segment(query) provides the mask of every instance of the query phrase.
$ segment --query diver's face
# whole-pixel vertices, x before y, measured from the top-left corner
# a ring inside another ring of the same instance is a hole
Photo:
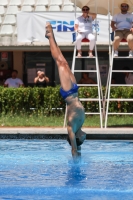
[[[79,140],[82,144],[86,138],[86,134],[82,135],[80,138],[79,136]]]
[[[77,137],[79,141],[81,143],[83,143],[86,138],[86,134],[87,133],[83,132],[80,128],[75,135],[76,135],[76,139]]]

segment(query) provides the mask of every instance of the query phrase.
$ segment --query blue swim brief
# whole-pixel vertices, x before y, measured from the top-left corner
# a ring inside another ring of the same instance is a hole
[[[66,98],[72,94],[73,94],[78,92],[78,88],[80,88],[76,85],[78,84],[73,83],[73,87],[68,91],[64,91],[61,87],[60,89],[60,93],[64,100]]]

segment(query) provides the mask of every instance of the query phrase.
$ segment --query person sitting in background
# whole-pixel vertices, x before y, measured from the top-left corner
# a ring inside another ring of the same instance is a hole
[[[93,56],[92,52],[95,44],[95,37],[92,32],[93,31],[92,28],[92,21],[96,18],[96,14],[95,13],[91,13],[89,12],[90,8],[88,6],[84,6],[82,9],[83,14],[75,20],[75,26],[74,28],[77,33],[78,33],[77,36],[76,41],[78,53],[78,55],[76,56],[81,57],[82,55],[81,46],[81,42],[83,38],[88,38],[86,39],[90,40],[90,49],[88,53],[89,55],[89,57],[93,57]]]
[[[129,72],[123,72],[125,76],[125,83],[128,84],[133,84],[133,74]],[[131,69],[128,67],[124,67],[123,70],[127,70],[127,71]]]
[[[96,84],[96,82],[92,79],[89,77],[89,73],[88,72],[84,72],[82,73],[82,77],[79,81],[78,84]]]
[[[40,71],[38,74],[38,78],[37,76],[36,79],[34,81],[37,87],[46,87],[49,82],[49,78],[47,77],[46,76],[44,72]]]
[[[126,0],[123,0],[119,6],[121,10],[121,13],[114,15],[114,16],[111,23],[112,30],[115,31],[115,37],[113,42],[114,50],[114,57],[118,57],[118,50],[119,44],[120,42],[123,38],[127,40],[130,51],[129,52],[129,57],[133,57],[133,30],[132,26],[133,20],[133,14],[132,14],[127,11],[130,9],[130,5],[128,4]]]
[[[9,78],[5,81],[4,86],[5,87],[12,87],[17,88],[21,86],[25,86],[24,85],[21,79],[17,78],[18,72],[17,70],[13,70],[11,76],[11,78]]]

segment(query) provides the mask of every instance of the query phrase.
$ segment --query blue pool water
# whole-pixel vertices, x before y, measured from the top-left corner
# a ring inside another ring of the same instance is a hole
[[[82,147],[82,154],[80,164],[74,164],[70,154],[70,147],[65,140],[0,140],[0,200],[54,200],[52,199],[61,200],[133,200],[133,141],[85,141]]]

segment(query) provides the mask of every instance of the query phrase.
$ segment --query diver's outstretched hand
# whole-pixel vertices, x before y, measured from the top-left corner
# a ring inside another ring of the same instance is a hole
[[[76,152],[72,151],[72,154],[73,160],[75,164],[79,164],[81,160],[81,152],[79,151],[74,151]]]
[[[50,37],[54,37],[53,30],[51,24],[48,22],[46,22],[46,27],[45,25],[46,30],[45,37],[49,39]]]

